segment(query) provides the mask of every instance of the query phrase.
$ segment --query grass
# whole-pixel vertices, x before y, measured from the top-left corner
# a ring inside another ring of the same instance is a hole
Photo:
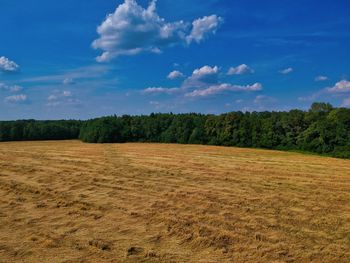
[[[76,141],[54,142],[13,142],[0,144],[0,262],[350,262],[350,160],[346,160],[287,152],[208,146],[153,144],[110,144],[98,145],[86,144]]]

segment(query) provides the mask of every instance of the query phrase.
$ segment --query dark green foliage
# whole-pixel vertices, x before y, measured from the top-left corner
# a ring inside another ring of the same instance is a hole
[[[82,141],[92,143],[111,143],[124,142],[123,132],[125,128],[122,124],[122,119],[115,117],[106,117],[102,118],[88,121],[83,124],[80,131],[79,137]]]
[[[58,140],[75,139],[79,136],[80,129],[82,122],[73,120],[47,121],[23,120],[17,121],[8,121],[0,122],[0,141],[13,141],[36,140]]]
[[[218,115],[205,115],[192,113],[188,114],[152,114],[148,116],[133,116],[125,115],[121,117],[115,116],[106,117],[85,121],[36,121],[32,120],[8,122],[0,122],[0,141],[23,140],[80,139],[85,142],[96,143],[137,142],[151,142],[191,144],[201,144],[248,147],[289,150],[306,151],[344,158],[350,158],[350,109],[344,108],[333,108],[330,104],[322,103],[314,103],[309,111],[293,110],[286,112],[234,112]]]

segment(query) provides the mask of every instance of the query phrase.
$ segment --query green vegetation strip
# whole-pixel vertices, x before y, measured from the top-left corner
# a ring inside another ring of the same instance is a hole
[[[298,151],[313,153],[342,158],[350,158],[350,108],[333,108],[330,104],[322,103],[314,103],[309,111],[293,110],[286,112],[234,112],[218,115],[207,115],[191,113],[187,114],[152,114],[148,116],[112,116],[83,121],[70,120],[46,121],[25,120],[0,122],[0,141],[49,140],[79,139],[85,142],[94,143],[150,142],[216,145],[260,148]]]

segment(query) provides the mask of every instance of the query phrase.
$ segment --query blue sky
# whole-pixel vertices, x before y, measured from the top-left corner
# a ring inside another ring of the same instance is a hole
[[[307,109],[313,101],[325,101],[337,106],[350,107],[350,2],[346,0],[301,1],[283,0],[276,1],[198,0],[119,1],[113,0],[63,0],[59,1],[29,0],[24,1],[0,0],[0,120],[33,118],[38,119],[84,119],[113,114],[148,114],[152,112],[185,112],[218,113],[240,110],[244,111],[287,110],[294,108]]]

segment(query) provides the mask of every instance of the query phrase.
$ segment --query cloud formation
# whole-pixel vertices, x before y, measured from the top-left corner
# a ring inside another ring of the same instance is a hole
[[[27,95],[23,94],[17,94],[19,95],[15,95],[9,96],[5,98],[5,102],[10,103],[16,103],[25,102],[27,99]]]
[[[12,61],[7,58],[3,56],[1,56],[0,59],[0,70],[6,72],[15,72],[19,70],[19,66],[13,61]]]
[[[234,85],[226,83],[223,84],[211,86],[209,88],[198,90],[200,89],[197,89],[191,92],[185,94],[186,97],[206,97],[208,96],[222,93],[226,91],[246,92],[253,91],[258,91],[262,90],[262,86],[260,83],[256,83],[252,85],[248,85],[244,86],[240,85]]]
[[[327,89],[329,93],[345,93],[350,92],[350,82],[346,80],[342,80],[338,82],[332,87]]]
[[[236,67],[232,67],[228,70],[227,75],[241,75],[250,73],[254,73],[254,70],[253,70],[248,66],[246,64],[242,64]]]
[[[219,67],[217,66],[212,67],[207,65],[206,65],[202,67],[194,70],[191,76],[187,78],[184,82],[182,86],[184,88],[194,88],[205,87],[209,85],[217,84],[218,83],[219,71]]]
[[[343,99],[343,101],[341,105],[343,107],[347,107],[348,105],[349,99],[347,98],[344,99],[344,97],[348,97],[350,93],[350,81],[343,79],[345,80],[338,81],[334,86],[325,88],[318,91],[314,93],[309,96],[303,97],[299,97],[298,100],[303,102],[306,101],[313,101],[318,100],[321,98],[327,98],[327,100],[330,96],[336,98],[340,99],[339,98]]]
[[[192,43],[194,41],[198,43],[199,43],[204,40],[207,36],[211,34],[215,34],[220,25],[224,22],[222,18],[217,16],[218,15],[212,15],[210,16],[206,16],[202,18],[196,19],[192,24],[192,30],[190,34],[186,37],[186,40],[188,44]]]
[[[291,73],[295,70],[294,69],[290,67],[279,71],[279,73],[286,75]]]
[[[189,44],[194,41],[198,43],[204,39],[210,34],[215,33],[222,22],[222,18],[215,15],[204,17],[193,21],[191,30],[189,24],[183,21],[169,22],[159,16],[156,11],[156,0],[153,0],[146,9],[141,6],[134,0],[125,0],[124,3],[119,5],[116,9],[114,13],[108,15],[102,23],[97,29],[99,36],[92,44],[93,49],[100,49],[104,52],[95,59],[99,62],[106,62],[116,57],[123,55],[129,56],[138,54],[142,52],[147,52],[160,53],[164,48],[180,44]]]
[[[180,88],[172,88],[156,87],[149,87],[144,90],[144,93],[155,94],[173,94],[180,91]]]
[[[184,77],[184,74],[181,72],[177,70],[173,70],[175,71],[170,72],[167,77],[168,79],[172,80]]]
[[[192,72],[191,76],[185,79],[180,87],[171,88],[157,87],[150,87],[143,90],[143,94],[166,94],[170,95],[177,94],[181,94],[181,96],[192,98],[201,97],[206,97],[212,95],[220,94],[231,91],[232,92],[254,92],[262,90],[262,84],[258,83],[251,85],[235,85],[228,83],[220,83],[220,68],[217,66],[212,66],[206,65],[196,69]]]

